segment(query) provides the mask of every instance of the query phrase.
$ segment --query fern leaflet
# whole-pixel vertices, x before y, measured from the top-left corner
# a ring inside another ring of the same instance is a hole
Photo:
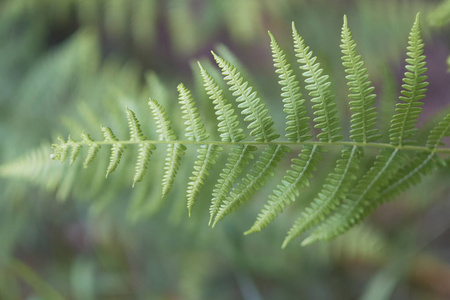
[[[130,140],[134,142],[138,142],[138,155],[135,167],[135,171],[132,186],[134,187],[136,183],[142,181],[147,169],[147,165],[151,156],[152,152],[155,148],[153,144],[146,142],[146,138],[143,134],[141,130],[139,122],[134,112],[128,108],[126,110],[130,134]]]
[[[191,214],[191,211],[206,177],[209,173],[208,170],[216,163],[217,153],[223,149],[211,144],[209,145],[201,145],[197,151],[198,153],[197,160],[194,164],[194,169],[192,175],[189,179],[187,190],[187,204],[189,215]],[[196,108],[190,92],[182,83],[177,87],[179,94],[179,102],[181,106],[183,117],[186,127],[186,137],[191,141],[203,141],[207,139],[208,135],[203,127],[203,123]]]
[[[184,154],[185,146],[181,144],[175,144],[169,143],[167,147],[167,153],[165,161],[164,169],[164,173],[162,181],[162,198],[169,192],[173,185],[173,183],[179,167],[181,158]],[[149,99],[149,105],[152,111],[155,120],[157,125],[157,133],[160,133],[159,139],[162,141],[173,141],[177,139],[175,134],[171,127],[171,123],[168,119],[165,111],[159,103],[153,99]]]

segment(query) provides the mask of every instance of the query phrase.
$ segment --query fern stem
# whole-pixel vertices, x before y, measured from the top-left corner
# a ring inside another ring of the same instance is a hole
[[[115,144],[136,145],[148,143],[151,144],[163,144],[208,145],[233,146],[240,145],[266,146],[277,145],[293,146],[300,147],[308,145],[313,146],[329,146],[333,147],[346,146],[354,146],[368,148],[385,148],[409,151],[420,151],[428,153],[433,152],[435,153],[450,154],[450,148],[443,148],[430,149],[425,146],[403,145],[394,145],[386,143],[366,143],[347,141],[326,142],[318,141],[305,141],[301,142],[281,141],[266,142],[246,141],[235,142],[213,141],[192,141],[188,140],[178,141],[143,140],[143,141],[122,140],[111,142],[107,141],[77,142],[68,142],[58,145],[74,146],[79,145],[83,146],[96,144],[99,145],[111,145]]]

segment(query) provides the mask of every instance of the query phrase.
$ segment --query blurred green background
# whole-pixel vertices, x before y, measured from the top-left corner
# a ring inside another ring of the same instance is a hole
[[[212,107],[202,89],[195,63],[199,59],[213,72],[210,49],[239,64],[270,107],[281,132],[284,121],[276,75],[273,71],[267,29],[272,31],[293,62],[290,26],[292,20],[331,76],[337,99],[346,99],[347,90],[340,58],[339,42],[343,15],[347,14],[355,38],[379,97],[382,130],[386,129],[400,85],[408,33],[417,12],[421,12],[428,61],[430,86],[420,126],[426,129],[433,125],[429,117],[450,110],[450,93],[446,62],[450,52],[450,1],[412,0],[209,0],[0,0],[0,206],[0,299],[84,300],[103,299],[236,299],[251,300],[276,299],[450,299],[450,192],[448,168],[438,172],[393,202],[383,206],[365,223],[336,240],[303,248],[294,243],[284,250],[279,248],[286,231],[319,186],[313,185],[302,194],[301,199],[261,233],[245,237],[241,234],[253,221],[270,189],[262,189],[254,200],[214,229],[207,227],[209,197],[201,198],[192,218],[187,217],[184,194],[192,162],[183,164],[176,184],[181,186],[161,201],[159,187],[162,171],[158,169],[135,188],[131,189],[132,164],[124,164],[107,180],[103,179],[108,157],[99,158],[85,171],[79,163],[72,167],[49,160],[50,144],[57,136],[86,130],[101,139],[99,124],[111,126],[119,136],[128,136],[124,110],[126,105],[135,110],[144,128],[154,128],[147,105],[148,97],[156,98],[171,114],[176,108],[176,85],[181,81],[193,90],[201,112],[206,114]],[[334,165],[332,160],[323,162],[321,174],[325,174]],[[164,153],[155,153],[154,161],[162,161]],[[211,133],[215,126],[214,120],[206,120]],[[147,138],[157,138],[153,130],[147,130]],[[179,123],[176,131],[183,132]]]

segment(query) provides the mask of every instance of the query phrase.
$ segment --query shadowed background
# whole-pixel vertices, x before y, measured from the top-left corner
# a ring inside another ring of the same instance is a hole
[[[347,89],[340,57],[340,31],[345,13],[376,90],[382,128],[387,127],[401,84],[408,33],[417,12],[421,12],[430,86],[419,127],[431,128],[430,117],[449,112],[450,94],[447,58],[450,54],[450,1],[276,0],[0,0],[0,162],[3,166],[0,173],[0,299],[237,299],[250,300],[273,299],[447,299],[450,295],[450,220],[449,168],[424,179],[421,184],[380,209],[367,222],[334,241],[301,248],[296,241],[283,251],[280,246],[286,231],[320,186],[313,183],[296,203],[263,232],[245,237],[241,234],[250,226],[270,190],[263,188],[254,200],[213,229],[207,227],[209,197],[200,198],[190,219],[187,215],[184,191],[191,170],[192,160],[181,168],[176,184],[182,186],[160,201],[159,174],[152,174],[132,190],[129,179],[133,166],[122,166],[120,173],[104,179],[107,158],[99,159],[86,171],[80,164],[71,167],[50,161],[50,145],[57,136],[88,129],[96,139],[102,137],[98,125],[122,124],[114,128],[118,136],[127,136],[124,108],[128,106],[137,112],[144,128],[153,128],[146,105],[149,96],[156,99],[171,113],[176,110],[176,86],[180,81],[193,90],[201,113],[213,109],[201,87],[196,60],[211,68],[211,49],[240,65],[271,110],[277,124],[284,124],[276,75],[272,64],[267,29],[272,32],[294,62],[290,27],[292,20],[331,77],[342,117],[347,117]],[[333,167],[334,160],[323,161],[323,175]],[[156,153],[151,161],[163,161],[164,153]],[[206,120],[211,132],[216,125],[214,120]],[[148,138],[157,138],[153,130],[147,130]],[[175,124],[177,131],[183,133],[182,126]],[[275,176],[283,176],[282,167]]]

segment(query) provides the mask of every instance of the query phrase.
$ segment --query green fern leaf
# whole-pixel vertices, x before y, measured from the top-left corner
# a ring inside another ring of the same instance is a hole
[[[246,145],[240,145],[232,149],[227,159],[227,162],[221,173],[213,191],[210,209],[210,217],[209,224],[212,224],[213,219],[219,210],[223,202],[231,188],[236,179],[242,172],[244,168],[254,157],[252,152],[256,151],[258,147]]]
[[[334,142],[342,139],[343,137],[341,133],[342,129],[339,125],[339,121],[337,117],[337,113],[336,104],[329,88],[331,84],[328,75],[323,75],[323,70],[316,61],[317,59],[305,44],[304,40],[298,33],[295,27],[294,23],[292,23],[293,36],[296,55],[301,66],[300,67],[304,72],[301,74],[304,76],[306,85],[305,88],[309,91],[309,95],[312,97],[311,102],[314,103],[313,108],[315,110],[314,115],[316,116],[313,121],[316,123],[315,128],[321,129],[323,131],[317,135],[320,141],[329,142]]]
[[[213,52],[212,53],[218,65],[221,69],[225,80],[230,87],[230,90],[235,97],[242,114],[245,116],[244,121],[249,122],[248,129],[251,130],[250,135],[255,137],[255,141],[260,142],[269,142],[279,137],[279,135],[274,133],[272,117],[268,116],[268,110],[258,97],[255,91],[241,75],[234,66]],[[250,147],[243,147],[237,156],[238,148],[228,160],[227,167],[223,169],[213,194],[213,198],[211,202],[210,215],[210,223],[215,214],[219,212],[226,196],[229,192],[232,184],[236,180],[243,170],[243,166],[247,164],[250,156],[250,152],[256,148]]]
[[[354,146],[352,147],[346,147],[342,152],[341,157],[337,162],[335,169],[326,179],[321,191],[318,194],[309,207],[304,210],[301,217],[297,219],[292,227],[289,231],[283,243],[282,248],[286,247],[289,242],[301,234],[312,226],[320,222],[339,205],[339,201],[348,191],[350,184],[356,180],[356,174],[359,168],[360,159],[362,155],[362,150],[358,147]]]
[[[204,83],[205,90],[214,104],[215,113],[219,121],[218,128],[222,141],[227,142],[238,142],[244,139],[245,135],[243,129],[239,128],[239,122],[230,103],[223,97],[223,92],[215,81],[199,63],[199,65]],[[256,147],[243,146],[239,146],[231,150],[226,166],[221,173],[213,191],[210,210],[210,225],[214,216],[218,211],[232,184],[236,179],[238,175],[242,172],[244,166],[248,164],[248,160],[253,158],[251,152],[256,150]]]
[[[207,72],[202,66],[199,62],[198,63],[204,83],[205,90],[215,106],[215,113],[219,122],[218,126],[218,130],[221,134],[220,135],[222,141],[227,142],[239,142],[245,138],[245,134],[243,133],[243,129],[239,127],[239,121],[237,120],[238,116],[235,114],[231,104],[223,97],[223,92],[213,78]]]
[[[217,146],[209,144],[210,145],[202,145],[198,150],[199,155],[198,156],[194,166],[194,170],[188,184],[187,195],[187,204],[189,215],[190,217],[191,212],[201,188],[204,184],[205,179],[209,175],[209,171],[216,162],[217,157],[218,159],[218,153],[223,149]]]
[[[421,36],[421,32],[419,14],[417,14],[415,21],[409,36],[408,46],[406,71],[404,75],[403,82],[400,100],[405,103],[397,103],[396,114],[391,122],[390,137],[391,144],[400,146],[415,143],[410,139],[416,134],[417,130],[415,127],[417,120],[422,111],[422,107],[423,103],[419,101],[424,98],[427,90],[428,82],[426,82],[427,76],[422,75],[427,71],[424,52],[424,45]]]
[[[445,137],[450,135],[450,114],[447,114],[441,122],[432,130],[431,131],[426,144],[429,149],[431,149],[436,150],[438,146],[442,145],[442,139]]]
[[[330,239],[344,232],[361,220],[366,216],[369,210],[367,207],[370,199],[378,198],[379,192],[382,186],[386,185],[393,176],[399,170],[406,160],[406,157],[400,153],[398,149],[387,149],[380,152],[375,161],[373,166],[369,170],[349,193],[343,203],[336,212],[323,223],[307,238],[301,244],[306,245],[320,239]]]
[[[94,141],[90,136],[90,135],[84,132],[80,135],[82,136],[82,141],[85,143],[89,146],[87,155],[83,165],[86,169],[96,156],[100,147],[100,145],[94,142]]]
[[[62,137],[57,137],[59,144],[52,144],[53,154],[49,155],[51,159],[61,161],[59,162],[64,163],[67,157],[68,153],[69,147]]]
[[[223,148],[210,144],[208,145],[201,145],[197,151],[198,153],[197,161],[195,163],[192,175],[189,179],[187,191],[187,204],[189,215],[190,215],[194,204],[207,176],[210,175],[208,171],[216,162],[219,153]],[[208,138],[201,119],[199,116],[190,92],[182,83],[177,87],[179,94],[179,102],[181,106],[183,117],[185,121],[186,131],[186,137],[192,141],[202,141]]]
[[[377,114],[374,105],[375,94],[373,94],[374,89],[368,79],[367,71],[361,58],[356,51],[356,44],[349,29],[346,16],[344,16],[344,23],[342,29],[342,42],[341,46],[343,55],[342,60],[347,74],[346,79],[348,80],[350,104],[350,110],[354,112],[351,118],[351,124],[350,137],[354,142],[365,143],[374,141],[380,137],[377,129],[375,129]],[[359,169],[360,162],[363,152],[361,148],[356,146],[344,148],[333,172],[329,174],[322,189],[309,207],[305,209],[301,217],[297,219],[287,235],[283,247],[294,238],[321,221],[339,205],[341,199],[344,198],[351,185],[356,179],[356,175]]]
[[[101,126],[101,130],[103,133],[104,139],[106,142],[110,142],[112,143],[111,148],[110,162],[107,168],[107,169],[105,177],[107,178],[111,172],[115,171],[115,170],[120,162],[123,152],[124,148],[125,150],[125,145],[120,143],[113,143],[118,141],[118,140],[110,128]]]
[[[304,240],[303,244],[306,245],[316,240],[329,239],[344,232],[361,220],[377,207],[381,189],[386,186],[400,169],[406,158],[399,148],[393,149],[384,149],[377,157],[374,164],[356,185],[335,215],[331,217],[312,233],[311,236]],[[418,101],[425,97],[427,82],[425,82],[426,78],[423,74],[426,70],[423,52],[423,44],[420,32],[419,14],[418,14],[411,30],[409,37],[408,55],[404,82],[401,99],[404,103],[397,103],[397,107],[396,112],[391,123],[390,135],[391,145],[396,146],[401,146],[412,142],[407,140],[416,132],[414,126],[421,111],[420,107],[423,103]]]
[[[179,84],[177,88],[179,95],[179,102],[181,106],[182,113],[182,117],[185,121],[184,123],[186,127],[185,135],[189,140],[194,141],[202,141],[207,139],[208,137],[204,128],[203,124],[191,95],[191,93],[183,84]]]
[[[269,32],[271,40],[271,47],[275,67],[280,79],[279,83],[281,88],[284,106],[284,110],[287,115],[287,132],[286,136],[289,141],[296,142],[307,140],[311,138],[309,123],[309,117],[306,116],[306,110],[304,104],[305,100],[301,98],[300,88],[291,68],[286,60],[286,56],[271,33]],[[225,216],[234,210],[240,205],[249,200],[252,195],[257,191],[272,174],[277,162],[284,156],[284,154],[290,152],[290,149],[278,146],[267,147],[263,153],[250,171],[232,191],[221,206],[215,218],[213,226]]]
[[[281,97],[286,115],[285,140],[279,142],[269,110],[242,74],[243,70],[238,63],[232,63],[213,53],[214,58],[236,103],[236,107],[225,99],[224,92],[210,74],[198,63],[200,69],[195,80],[198,86],[202,84],[214,110],[220,140],[210,141],[190,91],[182,83],[177,87],[182,119],[177,120],[184,123],[186,138],[180,139],[176,136],[165,110],[157,101],[150,99],[149,106],[156,123],[156,131],[159,135],[158,141],[148,139],[143,135],[138,119],[133,111],[126,109],[130,136],[128,140],[118,140],[110,128],[102,127],[103,140],[96,141],[83,131],[81,141],[59,139],[59,143],[52,146],[54,152],[51,158],[63,161],[69,156],[71,165],[78,159],[82,146],[88,149],[83,165],[87,167],[97,155],[101,145],[111,146],[106,178],[119,166],[126,145],[136,145],[138,149],[134,171],[133,186],[143,179],[156,144],[167,145],[162,182],[161,200],[172,189],[187,146],[197,147],[197,157],[188,180],[186,193],[189,216],[209,175],[219,175],[212,192],[209,225],[214,226],[227,215],[249,200],[274,175],[279,161],[294,148],[303,147],[300,153],[293,159],[280,184],[275,187],[251,228],[245,234],[259,231],[270,224],[285,208],[299,197],[302,188],[308,186],[315,170],[329,147],[343,147],[333,170],[327,174],[323,185],[308,207],[304,210],[289,231],[283,243],[283,248],[294,238],[317,225],[311,235],[303,241],[303,245],[319,240],[329,239],[343,233],[366,217],[378,206],[419,182],[432,171],[449,163],[449,159],[438,155],[450,151],[441,147],[443,138],[450,135],[450,113],[430,132],[426,145],[416,145],[415,138],[417,122],[427,87],[426,66],[418,14],[408,39],[406,70],[399,102],[393,115],[389,132],[389,144],[375,141],[380,137],[376,128],[377,118],[374,90],[345,17],[341,33],[342,62],[349,89],[349,106],[352,113],[350,121],[349,140],[344,142],[335,98],[331,91],[331,82],[308,46],[292,24],[295,55],[312,103],[312,122],[317,133],[317,140],[313,140],[305,103],[298,81],[283,51],[269,31],[273,63],[281,90]],[[67,196],[71,191],[79,168],[72,168],[70,174],[52,184],[60,184],[57,195]],[[381,149],[371,166],[362,176],[358,176],[364,152],[368,147]],[[229,147],[227,161],[220,166],[221,171],[211,171],[218,158],[223,145]],[[22,176],[21,163],[13,166],[0,167],[0,177],[15,173]],[[83,109],[83,118],[90,124],[99,122],[87,105]],[[149,191],[146,187],[140,191],[133,208],[139,210],[144,195]],[[250,135],[246,141],[245,129],[238,120],[241,113]],[[103,169],[99,168],[91,175],[97,180]],[[259,146],[262,150],[255,161],[254,157]],[[35,178],[39,168],[30,171]]]
[[[141,130],[139,122],[134,112],[127,108],[126,111],[128,122],[130,134],[130,141],[137,142],[143,142],[138,144],[138,155],[135,167],[133,182],[132,186],[134,187],[136,183],[142,181],[147,169],[147,165],[150,159],[152,152],[155,148],[153,144],[146,142],[146,138],[143,134]]]
[[[82,147],[73,140],[69,137],[67,143],[72,144],[71,147],[70,163],[71,167],[74,163]]]
[[[344,15],[344,23],[342,28],[341,41],[341,46],[343,55],[342,60],[345,71],[348,75],[346,77],[350,91],[349,98],[353,101],[350,101],[350,109],[353,113],[351,119],[351,124],[350,137],[353,141],[361,143],[366,143],[375,141],[380,138],[378,131],[375,127],[377,118],[376,108],[374,106],[376,96],[373,92],[375,88],[371,86],[371,81],[368,80],[367,70],[364,66],[364,63],[356,50],[357,46],[353,39],[352,34],[348,26],[347,17]]]
[[[291,204],[300,194],[299,190],[301,187],[309,185],[309,180],[315,170],[318,163],[322,157],[321,153],[326,152],[326,149],[320,146],[306,146],[299,155],[299,158],[292,159],[292,163],[290,168],[286,173],[282,181],[272,193],[269,197],[268,203],[266,204],[253,225],[246,233],[247,234],[260,231],[270,223],[278,214],[278,213],[283,211],[287,205]]]
[[[239,103],[238,108],[240,108],[243,115],[245,115],[244,121],[250,122],[247,128],[251,130],[250,135],[255,137],[255,141],[260,142],[269,142],[279,137],[279,135],[274,133],[273,123],[272,119],[268,114],[268,110],[258,97],[257,94],[244,78],[240,74],[234,66],[213,52],[212,53],[217,63],[221,69],[225,80],[230,87],[230,90],[236,98],[236,102]]]
[[[328,80],[328,75],[324,75],[319,63],[315,63],[317,59],[305,44],[303,39],[292,24],[293,36],[296,54],[300,67],[304,71],[302,74],[305,78],[306,86],[305,88],[310,91],[311,101],[316,104],[313,105],[314,113],[317,117],[312,120],[316,123],[315,127],[323,130],[318,135],[319,140],[323,142],[330,142],[337,141],[343,138],[337,117],[337,111],[333,96],[329,89],[330,83]],[[259,231],[266,226],[289,204],[298,196],[298,191],[292,192],[309,183],[307,178],[311,177],[317,163],[325,149],[313,148],[318,151],[311,151],[308,147],[301,152],[300,157],[307,159],[300,171],[289,170],[287,174],[283,180],[283,184],[278,186],[270,197],[268,203],[259,215],[251,229],[245,233],[248,233]],[[283,61],[283,53],[277,49],[276,42],[273,41],[273,50],[274,62]],[[280,64],[281,68],[277,70],[277,73],[288,74],[289,70],[286,65]],[[291,168],[295,168],[299,165],[293,161]],[[284,82],[280,82],[283,92],[283,86]],[[292,171],[295,175],[289,174]]]
[[[384,202],[395,197],[413,185],[417,185],[421,181],[421,177],[430,173],[434,169],[440,165],[446,165],[446,163],[438,156],[434,152],[441,143],[442,139],[447,136],[450,136],[450,114],[448,114],[432,131],[431,129],[427,142],[427,147],[433,151],[429,153],[424,152],[418,153],[411,163],[404,167],[396,174],[394,179],[384,188],[380,194],[379,199]]]
[[[219,221],[234,210],[240,205],[249,200],[252,195],[264,185],[265,181],[273,175],[277,164],[285,154],[290,152],[290,148],[280,145],[275,145],[266,148],[262,153],[258,161],[255,163],[253,167],[242,181],[233,189],[220,207],[214,219],[212,227],[214,227],[217,223]]]
[[[185,146],[181,144],[175,144],[169,143],[167,147],[167,153],[165,161],[164,169],[164,173],[162,181],[162,198],[169,192],[173,185],[174,180],[179,168],[181,158],[184,154]],[[158,140],[165,141],[173,141],[177,139],[175,134],[171,127],[171,123],[168,119],[165,111],[162,107],[156,100],[150,99],[149,101],[149,105],[152,111],[154,119],[156,120],[157,127],[157,131],[160,135]]]
[[[289,141],[296,142],[300,142],[308,140],[312,137],[309,126],[309,118],[304,104],[305,102],[300,92],[300,88],[292,69],[291,68],[290,64],[287,63],[286,56],[271,33],[269,31],[269,35],[271,39],[271,46],[274,65],[276,69],[275,72],[280,75],[278,83],[280,84],[282,93],[281,94],[282,100],[284,104],[284,111],[287,115],[286,130],[286,137]]]

